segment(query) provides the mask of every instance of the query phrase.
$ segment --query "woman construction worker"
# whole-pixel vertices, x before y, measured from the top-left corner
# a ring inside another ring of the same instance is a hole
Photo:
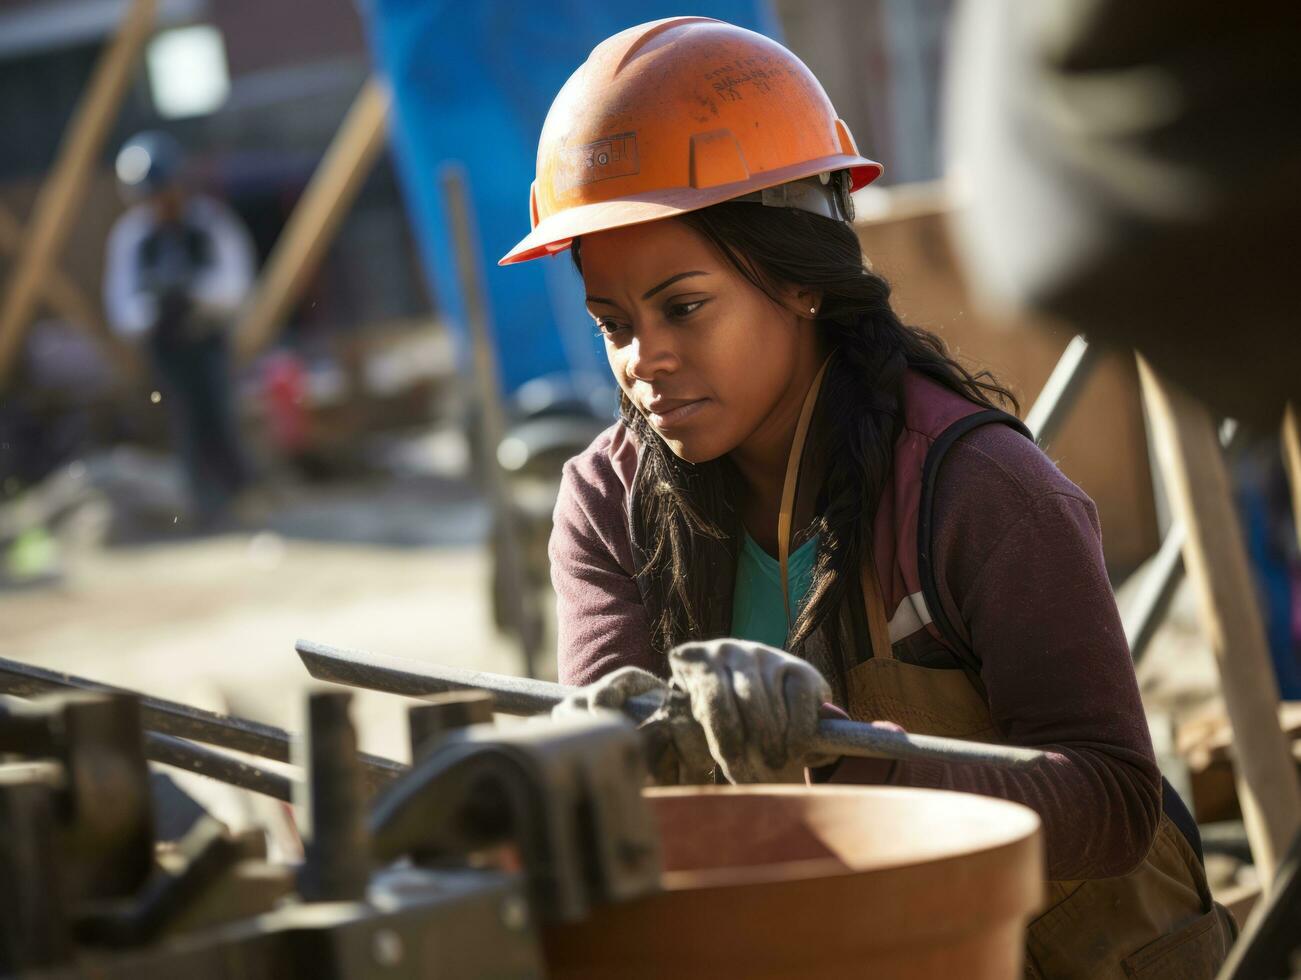
[[[577,704],[608,707],[671,683],[686,693],[707,744],[679,746],[687,769],[715,769],[732,782],[821,781],[936,787],[996,796],[1026,804],[1042,817],[1050,879],[1047,906],[1027,931],[1027,969],[1033,977],[1213,977],[1232,937],[1232,920],[1210,899],[1194,824],[1157,769],[1119,616],[1106,574],[1095,507],[1038,449],[1019,420],[999,408],[1011,398],[988,374],[973,374],[951,359],[936,336],[902,323],[890,307],[888,283],[864,267],[849,195],[881,174],[881,165],[862,157],[817,80],[795,56],[768,38],[713,19],[684,17],[637,26],[602,42],[559,92],[543,128],[530,204],[533,230],[501,262],[506,265],[570,250],[621,394],[621,419],[567,466],[550,547],[558,611],[560,679],[587,687]],[[880,759],[807,759],[818,717],[836,712],[921,733],[1032,746],[1047,752],[1047,762],[1028,771]]]

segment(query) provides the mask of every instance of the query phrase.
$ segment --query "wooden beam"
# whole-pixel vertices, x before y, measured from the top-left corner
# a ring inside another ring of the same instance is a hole
[[[518,632],[525,676],[536,677],[541,639],[541,619],[528,583],[518,509],[510,480],[502,468],[497,451],[505,434],[506,419],[497,352],[486,285],[483,274],[480,244],[466,175],[459,165],[445,165],[440,180],[455,252],[459,287],[472,343],[473,378],[477,404],[483,479],[491,502],[494,525],[494,561],[499,562],[507,614]]]
[[[142,366],[134,350],[113,336],[99,312],[98,306],[90,300],[74,280],[55,263],[51,263],[41,284],[41,298],[53,312],[84,332],[103,347],[128,383],[141,373]],[[15,255],[21,251],[23,235],[21,223],[4,205],[0,203],[0,253]]]
[[[1154,446],[1175,517],[1188,530],[1184,554],[1188,574],[1197,591],[1202,622],[1218,664],[1227,714],[1233,730],[1233,758],[1238,794],[1256,867],[1266,895],[1280,861],[1301,825],[1301,789],[1287,740],[1277,720],[1279,694],[1268,649],[1265,629],[1231,492],[1227,469],[1212,417],[1203,405],[1162,379],[1140,358],[1140,380],[1152,423]]]
[[[113,41],[101,55],[86,90],[66,130],[51,174],[44,182],[34,208],[26,239],[0,305],[0,387],[5,383],[51,266],[55,263],[76,221],[87,188],[88,178],[119,109],[140,52],[154,25],[156,0],[133,0]]]
[[[270,344],[319,263],[385,143],[390,97],[387,87],[373,76],[362,87],[275,245],[236,329],[236,353],[243,360]]]
[[[1296,405],[1290,403],[1285,413],[1281,436],[1283,458],[1291,491],[1295,530],[1298,537],[1298,543],[1301,544],[1301,435],[1298,424],[1298,410]]]

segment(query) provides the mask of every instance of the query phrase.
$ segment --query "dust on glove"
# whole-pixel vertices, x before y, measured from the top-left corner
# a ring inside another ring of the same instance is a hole
[[[667,694],[667,683],[655,675],[641,668],[627,666],[616,670],[583,687],[553,707],[552,712],[553,718],[599,710],[622,711],[626,702],[631,698],[650,693]]]
[[[826,761],[812,756],[821,706],[831,699],[830,687],[817,669],[800,658],[760,643],[733,638],[683,644],[670,651],[669,660],[674,686],[687,693],[693,718],[701,726],[710,753],[731,783],[803,782],[805,765],[818,765]]]
[[[689,705],[681,695],[671,696],[668,683],[644,669],[628,666],[616,670],[581,688],[551,709],[553,718],[602,710],[622,711],[628,699],[648,694],[658,694],[662,699],[661,708],[639,726],[648,747],[648,764],[655,782],[661,785],[713,783],[714,761],[706,744],[703,732],[691,716]]]

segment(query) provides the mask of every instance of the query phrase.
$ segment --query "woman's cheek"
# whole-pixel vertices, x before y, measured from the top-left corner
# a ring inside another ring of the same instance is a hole
[[[626,364],[627,356],[624,349],[614,344],[607,338],[604,342],[607,361],[617,384],[626,391]]]

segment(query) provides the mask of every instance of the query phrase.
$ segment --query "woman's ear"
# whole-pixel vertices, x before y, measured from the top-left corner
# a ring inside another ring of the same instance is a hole
[[[782,292],[783,305],[798,317],[806,319],[814,319],[821,308],[822,293],[817,290],[799,286],[790,286]]]

